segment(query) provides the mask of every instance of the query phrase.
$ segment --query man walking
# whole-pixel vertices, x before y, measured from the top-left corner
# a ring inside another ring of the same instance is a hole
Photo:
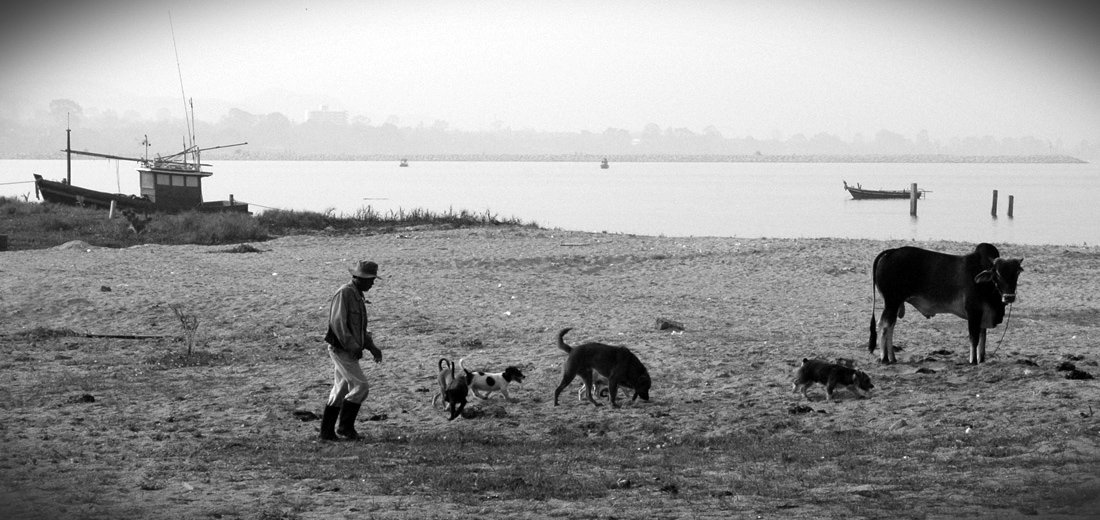
[[[367,330],[368,323],[364,295],[373,285],[378,273],[378,264],[368,261],[361,261],[351,270],[352,280],[339,288],[333,296],[330,305],[328,331],[324,340],[329,344],[328,353],[334,364],[334,382],[322,416],[320,439],[328,441],[338,440],[338,435],[354,441],[361,438],[355,429],[354,422],[362,404],[368,396],[369,388],[366,377],[359,363],[363,350],[370,351],[376,364],[382,362],[382,353],[374,344],[371,334]]]

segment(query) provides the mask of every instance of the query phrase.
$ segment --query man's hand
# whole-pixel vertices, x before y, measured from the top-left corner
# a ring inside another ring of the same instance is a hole
[[[373,357],[375,363],[381,363],[382,359],[382,354],[380,350],[375,345],[373,340],[373,336],[370,332],[366,332],[366,345],[363,347],[367,350],[370,351]]]

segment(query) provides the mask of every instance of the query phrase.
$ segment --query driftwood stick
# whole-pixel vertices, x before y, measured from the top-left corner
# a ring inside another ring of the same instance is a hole
[[[120,334],[103,334],[85,333],[83,334],[77,333],[78,336],[90,338],[102,338],[125,339],[160,339],[178,337],[171,335],[142,335]]]
[[[158,335],[136,334],[98,334],[86,333],[82,334],[78,332],[76,335],[83,336],[86,338],[110,338],[118,340],[162,340],[166,338],[177,338],[173,335]]]

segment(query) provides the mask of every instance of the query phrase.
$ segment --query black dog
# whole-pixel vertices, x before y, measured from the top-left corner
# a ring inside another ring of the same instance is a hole
[[[558,347],[570,355],[563,366],[563,377],[554,394],[554,405],[558,405],[560,393],[579,375],[585,383],[588,400],[596,406],[601,405],[592,398],[593,380],[593,372],[607,378],[610,401],[614,407],[620,406],[616,401],[618,387],[621,385],[635,390],[631,402],[640,397],[645,401],[649,401],[649,391],[651,387],[651,378],[642,362],[626,347],[609,345],[593,342],[571,347],[564,342],[563,337],[572,328],[565,328],[558,333]]]
[[[122,211],[122,215],[126,218],[129,223],[128,229],[136,234],[141,233],[152,219],[147,214],[143,217],[139,217],[135,211],[129,208]]]
[[[803,359],[802,365],[795,372],[792,391],[797,391],[801,389],[803,396],[808,398],[807,391],[809,387],[816,383],[824,384],[826,388],[826,400],[831,402],[833,393],[836,387],[843,386],[857,396],[861,398],[874,387],[866,373],[851,367],[820,360]]]
[[[467,403],[469,391],[468,382],[472,374],[464,370],[456,376],[453,363],[445,358],[441,358],[438,363],[439,368],[438,379],[440,390],[433,398],[433,407],[436,402],[436,398],[441,397],[450,414],[449,420],[453,420],[461,414]]]

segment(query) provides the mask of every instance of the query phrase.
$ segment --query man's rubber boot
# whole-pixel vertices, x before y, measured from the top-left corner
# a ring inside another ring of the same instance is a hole
[[[330,406],[326,405],[321,421],[320,432],[320,439],[327,441],[334,441],[338,440],[335,430],[336,423],[340,413],[341,408],[337,406]]]
[[[361,439],[354,426],[355,421],[361,407],[361,403],[355,403],[345,400],[339,414],[339,424],[335,434],[351,440],[357,440]]]

